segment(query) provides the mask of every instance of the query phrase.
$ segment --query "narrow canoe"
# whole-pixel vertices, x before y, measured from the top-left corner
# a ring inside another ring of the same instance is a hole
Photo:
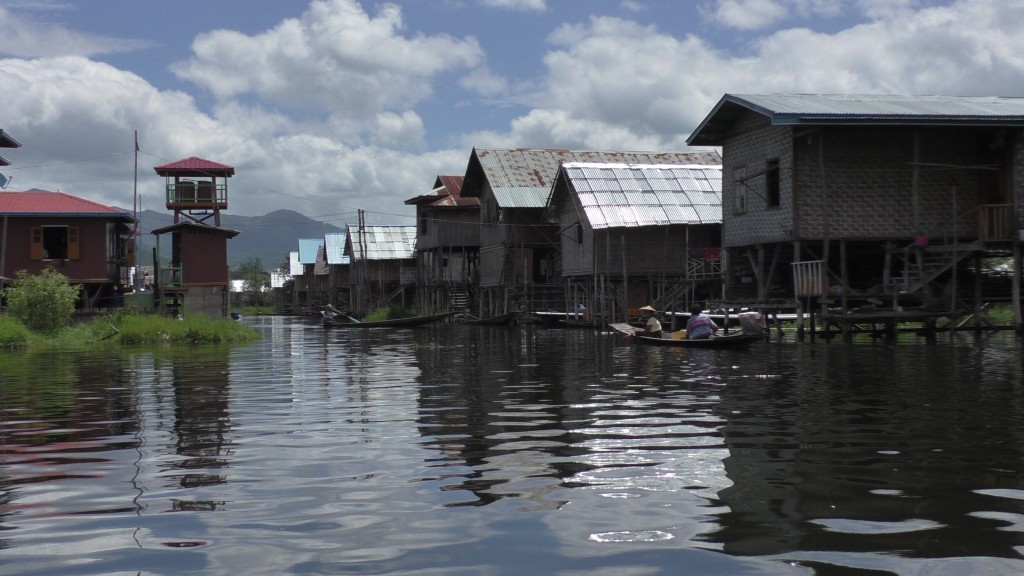
[[[344,328],[351,329],[370,328],[393,327],[412,327],[424,325],[437,322],[455,314],[450,312],[440,314],[374,321],[354,322],[348,321],[346,317],[333,318],[324,317],[323,324],[325,328]]]
[[[756,342],[764,339],[763,335],[741,333],[741,332],[716,336],[705,339],[685,339],[657,338],[635,334],[633,333],[634,327],[624,323],[609,324],[615,330],[630,336],[632,340],[649,345],[676,347],[705,348],[719,348],[723,349],[734,348],[745,348]]]
[[[475,325],[503,325],[508,324],[514,320],[517,316],[517,312],[512,311],[502,315],[485,318],[465,318],[461,321],[466,324]]]

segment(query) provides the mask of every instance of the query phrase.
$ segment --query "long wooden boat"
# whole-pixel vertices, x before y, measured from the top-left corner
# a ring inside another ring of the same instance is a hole
[[[518,313],[514,311],[500,315],[484,318],[466,318],[462,319],[462,323],[473,325],[506,325],[516,319]]]
[[[455,314],[451,312],[439,314],[373,321],[353,322],[343,316],[335,318],[324,316],[323,321],[323,327],[328,328],[364,329],[369,328],[410,327],[420,326],[440,321]]]
[[[635,328],[628,323],[616,323],[609,326],[617,331],[629,335],[631,340],[644,344],[660,346],[700,348],[724,349],[735,348],[745,348],[756,342],[764,339],[764,335],[750,334],[739,332],[715,336],[705,339],[687,339],[657,338],[634,333]]]

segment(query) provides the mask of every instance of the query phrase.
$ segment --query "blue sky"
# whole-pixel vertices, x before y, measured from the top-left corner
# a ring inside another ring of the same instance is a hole
[[[108,204],[131,208],[133,196],[133,133],[138,130],[141,150],[138,188],[143,208],[162,210],[162,182],[151,167],[193,155],[235,166],[228,212],[252,216],[285,207],[336,225],[356,222],[356,209],[367,209],[369,224],[412,224],[412,210],[402,202],[430,188],[437,174],[463,174],[472,147],[546,147],[607,150],[683,150],[687,136],[725,93],[850,93],[1023,96],[1024,84],[1024,0],[404,0],[384,2],[349,0],[176,0],[172,2],[24,0],[0,0],[0,126],[24,145],[2,155],[15,164],[0,171],[13,179],[8,190],[56,189]]]

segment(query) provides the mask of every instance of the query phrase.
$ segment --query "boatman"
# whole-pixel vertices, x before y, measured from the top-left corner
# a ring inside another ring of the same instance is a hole
[[[662,327],[659,320],[654,315],[657,311],[649,305],[647,305],[640,308],[641,315],[641,319],[644,323],[643,329],[636,332],[639,334],[645,336],[656,338],[662,338]]]
[[[692,339],[708,339],[719,330],[717,325],[708,315],[704,314],[700,305],[692,305],[690,311],[690,317],[687,323],[687,338]]]

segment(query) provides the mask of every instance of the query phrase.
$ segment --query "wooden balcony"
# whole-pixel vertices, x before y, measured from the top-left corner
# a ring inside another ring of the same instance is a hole
[[[168,183],[166,187],[166,208],[171,209],[227,209],[227,187],[226,183],[206,181],[181,181]]]

